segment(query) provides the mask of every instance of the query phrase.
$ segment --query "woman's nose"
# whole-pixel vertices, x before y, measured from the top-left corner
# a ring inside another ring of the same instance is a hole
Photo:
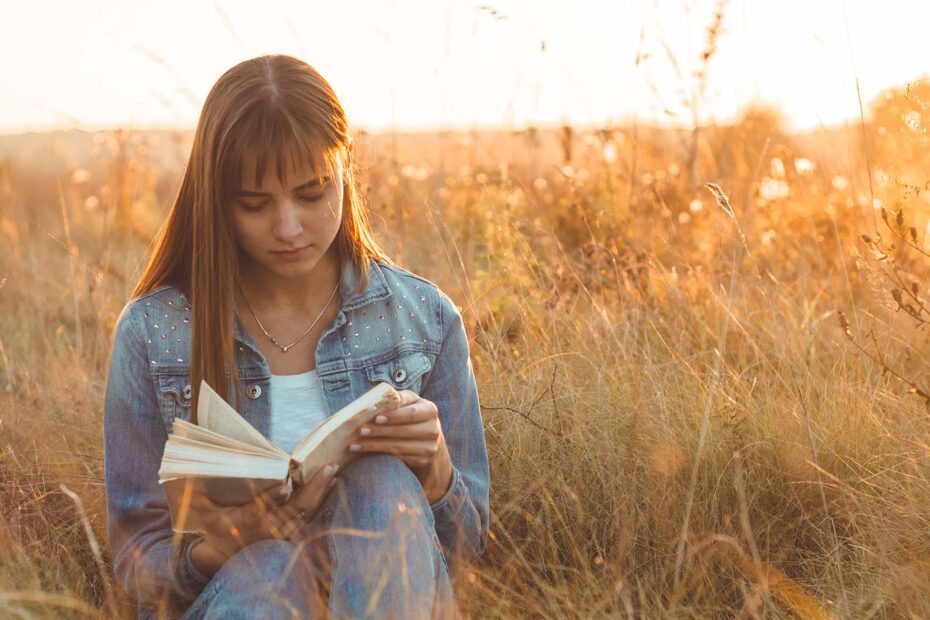
[[[289,199],[284,201],[280,208],[278,209],[274,226],[274,235],[283,240],[290,240],[299,236],[302,232],[302,227],[300,221],[299,214],[293,202]]]

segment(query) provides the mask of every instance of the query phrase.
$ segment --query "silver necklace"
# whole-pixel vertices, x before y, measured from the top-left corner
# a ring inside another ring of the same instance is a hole
[[[261,330],[266,339],[286,353],[292,347],[305,337],[312,329],[322,316],[330,304],[339,288],[339,282],[337,285],[326,304],[318,316],[308,328],[295,340],[289,344],[283,345],[266,330],[259,319],[257,315],[250,305],[240,286],[240,291],[247,307]]]

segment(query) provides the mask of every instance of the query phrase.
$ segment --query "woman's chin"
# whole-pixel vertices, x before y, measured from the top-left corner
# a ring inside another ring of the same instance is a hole
[[[308,261],[294,262],[290,263],[269,265],[267,269],[279,277],[298,277],[310,275],[313,271],[317,262],[316,260],[306,260]]]
[[[313,254],[302,260],[297,261],[272,262],[265,265],[265,269],[278,277],[285,278],[301,278],[309,276],[320,267],[320,256]]]
[[[325,260],[326,255],[318,252],[316,245],[311,245],[295,256],[268,254],[258,261],[250,255],[248,259],[256,274],[263,272],[273,277],[286,278],[299,278],[311,275],[316,270],[321,267],[320,263]]]

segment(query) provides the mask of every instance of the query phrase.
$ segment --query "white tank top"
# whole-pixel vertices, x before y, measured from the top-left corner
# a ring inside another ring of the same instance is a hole
[[[270,385],[270,407],[271,411],[270,440],[279,447],[289,453],[301,439],[313,430],[329,416],[328,408],[316,370],[304,373],[292,375],[272,375]]]

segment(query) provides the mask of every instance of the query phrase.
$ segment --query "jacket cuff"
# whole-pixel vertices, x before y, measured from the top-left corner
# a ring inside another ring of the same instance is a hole
[[[468,492],[463,479],[457,468],[453,464],[452,471],[452,480],[449,488],[443,496],[435,502],[430,504],[431,509],[435,520],[440,523],[448,523],[454,520],[460,511],[462,507],[468,500]]]
[[[178,566],[179,570],[179,578],[181,585],[196,595],[211,581],[211,578],[204,575],[196,568],[192,558],[192,551],[194,547],[205,539],[205,535],[197,535],[193,536],[186,536],[181,546],[179,562]]]

